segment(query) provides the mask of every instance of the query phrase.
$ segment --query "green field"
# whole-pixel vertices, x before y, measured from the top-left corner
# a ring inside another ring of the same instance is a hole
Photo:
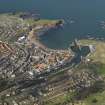
[[[105,64],[105,42],[93,40],[81,40],[79,41],[81,45],[94,45],[96,50],[95,51],[95,52],[90,54],[88,57],[89,58],[95,62],[99,62]]]

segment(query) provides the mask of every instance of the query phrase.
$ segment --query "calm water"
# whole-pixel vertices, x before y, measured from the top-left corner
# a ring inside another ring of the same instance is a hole
[[[41,37],[42,42],[46,45],[52,48],[64,48],[68,47],[69,43],[75,38],[84,38],[88,36],[102,38],[100,37],[104,37],[105,39],[105,30],[101,28],[100,24],[99,26],[100,21],[105,21],[105,0],[0,0],[0,10],[1,14],[3,12],[22,11],[34,11],[37,13],[41,14],[42,19],[43,18],[54,19],[65,19],[66,23],[64,26],[64,28],[60,29],[50,32],[46,33],[46,35]]]

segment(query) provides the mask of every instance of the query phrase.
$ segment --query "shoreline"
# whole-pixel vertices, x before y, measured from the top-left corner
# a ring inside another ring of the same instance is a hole
[[[47,47],[42,44],[39,40],[39,36],[33,32],[35,31],[33,30],[29,32],[28,40],[29,44],[33,44],[40,48],[44,48],[42,49],[47,48]]]
[[[50,48],[43,44],[40,40],[40,36],[45,35],[46,32],[52,29],[58,28],[64,24],[64,21],[63,20],[59,20],[57,21],[56,22],[52,24],[52,22],[50,25],[50,23],[39,25],[35,27],[33,27],[31,31],[30,31],[28,36],[27,39],[29,44],[33,44],[40,48],[45,49],[54,50]]]

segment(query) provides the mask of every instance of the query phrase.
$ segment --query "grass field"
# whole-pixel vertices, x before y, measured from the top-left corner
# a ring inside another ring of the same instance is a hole
[[[59,23],[59,20],[55,20],[45,19],[36,20],[29,18],[31,19],[25,19],[24,21],[29,24],[32,25],[39,25],[37,26],[42,25],[49,25],[47,24],[52,25],[53,25],[57,23],[58,21]]]
[[[91,95],[87,98],[84,100],[84,103],[87,105],[105,105],[105,91],[101,92],[103,93],[98,92],[100,93],[96,93]]]
[[[94,45],[95,47],[95,52],[90,54],[89,57],[91,59],[95,62],[99,62],[105,64],[105,42],[92,40],[80,40],[80,44],[83,45]]]

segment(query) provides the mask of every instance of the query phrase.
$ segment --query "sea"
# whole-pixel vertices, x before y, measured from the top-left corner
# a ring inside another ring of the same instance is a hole
[[[72,42],[75,38],[79,40],[82,39],[89,39],[87,38],[94,39],[92,38],[104,40],[105,36],[105,0],[0,0],[0,13],[11,12],[33,12],[40,15],[40,18],[49,19],[64,19],[65,21],[65,22],[64,26],[57,29],[51,30],[44,35],[40,37],[40,41],[48,47],[56,49],[64,49],[69,47]]]

